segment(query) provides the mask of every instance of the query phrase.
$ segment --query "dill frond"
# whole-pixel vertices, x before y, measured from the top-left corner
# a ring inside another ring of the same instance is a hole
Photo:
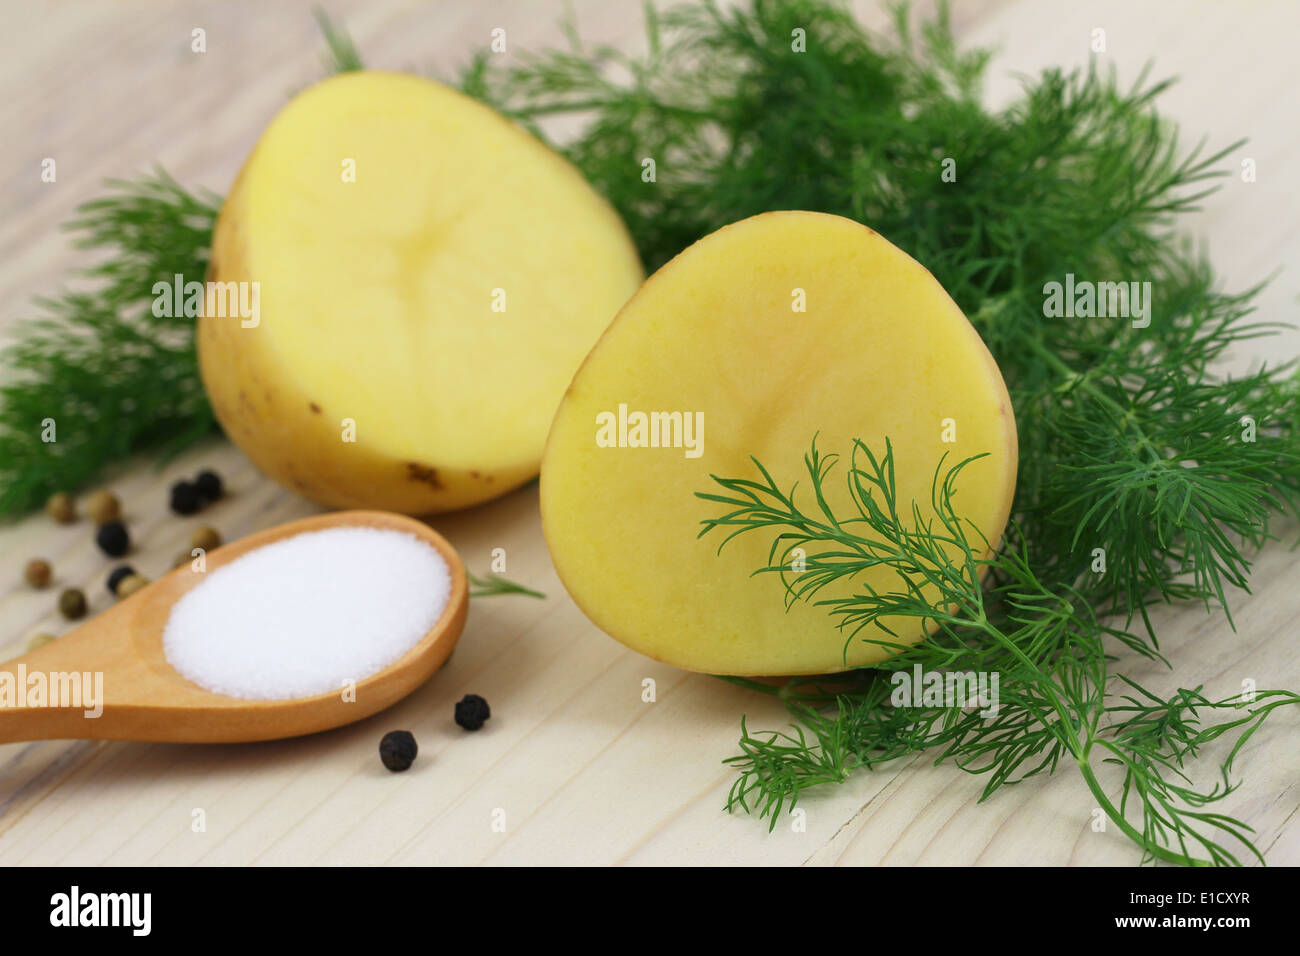
[[[471,573],[468,576],[471,586],[469,593],[471,597],[487,597],[509,595],[518,595],[543,599],[547,596],[543,593],[511,581],[499,574],[492,574],[481,578]]]
[[[134,182],[110,181],[108,195],[80,206],[77,218],[66,226],[75,234],[77,247],[103,254],[103,261],[86,272],[82,284],[36,301],[43,314],[18,325],[14,341],[0,356],[5,381],[0,386],[0,516],[15,515],[35,507],[56,491],[73,491],[100,474],[104,468],[137,452],[152,451],[166,458],[213,431],[216,423],[198,377],[192,318],[152,316],[153,284],[181,275],[188,281],[201,280],[206,272],[210,239],[220,198],[186,190],[161,170]],[[53,420],[55,442],[45,442],[45,422]]]
[[[936,470],[928,513],[899,499],[894,482],[892,446],[887,438],[881,455],[859,440],[845,474],[854,510],[844,515],[823,514],[826,483],[838,459],[813,447],[804,460],[814,508],[805,511],[757,461],[758,478],[714,478],[722,490],[697,496],[723,506],[720,516],[705,521],[701,534],[723,532],[722,548],[735,535],[765,532],[774,536],[767,566],[755,572],[780,576],[790,599],[824,606],[848,640],[876,643],[895,651],[862,689],[817,699],[796,688],[785,698],[797,723],[788,729],[754,733],[742,719],[740,754],[728,760],[739,772],[727,805],[768,818],[770,828],[807,788],[844,780],[852,770],[928,749],[967,772],[986,776],[983,799],[1005,786],[1073,762],[1101,808],[1117,828],[1143,851],[1143,859],[1187,865],[1239,865],[1242,850],[1263,862],[1246,823],[1208,808],[1233,792],[1232,765],[1242,746],[1275,709],[1300,702],[1295,692],[1268,689],[1247,697],[1210,701],[1197,687],[1162,698],[1114,670],[1106,639],[1114,636],[1078,589],[1037,575],[1023,535],[1015,528],[1002,549],[981,559],[988,542],[952,505],[961,472],[974,458]],[[999,674],[1000,686],[993,714],[955,702],[894,704],[889,674],[919,666],[924,670]],[[1211,741],[1235,735],[1235,742],[1209,788],[1192,783],[1190,764]],[[901,646],[885,620],[912,617],[934,632],[915,646]],[[896,571],[897,586],[884,592],[857,577],[864,569],[881,567]],[[1108,791],[1098,773],[1108,763],[1123,770],[1117,797]],[[818,598],[827,584],[851,580],[856,590],[845,597]],[[789,559],[800,548],[806,570],[795,575]],[[995,583],[986,589],[981,580],[986,570]]]
[[[336,26],[322,7],[314,7],[313,13],[326,44],[327,50],[322,56],[322,61],[328,74],[332,74],[363,70],[364,64],[349,34]]]

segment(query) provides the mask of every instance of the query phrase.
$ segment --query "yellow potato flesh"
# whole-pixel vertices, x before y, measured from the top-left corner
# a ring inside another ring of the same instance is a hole
[[[580,368],[555,418],[542,464],[541,501],[544,529],[556,569],[575,601],[607,633],[645,655],[690,670],[733,675],[786,675],[830,672],[881,661],[890,651],[839,632],[825,609],[798,602],[787,613],[778,576],[750,574],[765,565],[774,532],[741,535],[716,554],[724,529],[697,540],[701,520],[721,514],[724,507],[695,498],[695,492],[720,491],[709,476],[758,478],[750,456],[762,461],[785,491],[798,479],[805,510],[815,508],[801,460],[816,433],[819,450],[847,455],[857,437],[881,455],[887,435],[893,443],[899,501],[906,507],[915,498],[928,515],[933,474],[945,452],[949,466],[971,455],[990,453],[964,470],[953,502],[996,545],[1009,515],[1018,458],[1013,412],[1001,375],[982,341],[949,296],[921,265],[869,229],[847,219],[809,212],[779,212],[743,220],[702,239],[656,273],[627,304]],[[633,411],[703,412],[702,454],[694,459],[677,447],[599,447],[597,415]],[[843,459],[827,483],[833,508],[844,517],[850,510]],[[884,590],[899,590],[897,573],[878,567],[856,579]],[[917,620],[891,620],[900,642],[920,640],[923,626]],[[953,419],[956,441],[944,442],[944,419]],[[848,587],[831,587],[820,597],[847,595]],[[799,289],[806,298],[806,312],[795,311]],[[875,630],[863,637],[891,639]]]
[[[230,436],[266,473],[310,498],[337,507],[375,507],[422,514],[470,505],[507,491],[536,475],[550,420],[575,368],[643,276],[637,256],[621,220],[565,160],[488,108],[447,87],[412,76],[361,71],[332,78],[296,97],[268,127],[223,207],[214,239],[210,281],[260,283],[260,325],[245,329],[237,318],[206,316],[199,321],[200,368],[218,418]],[[345,419],[355,423],[355,442],[346,441]]]

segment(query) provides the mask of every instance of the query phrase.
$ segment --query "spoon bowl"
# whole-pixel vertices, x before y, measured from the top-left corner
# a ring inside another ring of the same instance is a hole
[[[464,626],[468,609],[468,582],[463,562],[445,539],[420,521],[390,512],[345,510],[278,525],[209,552],[205,559],[209,573],[253,550],[294,535],[340,527],[368,527],[410,533],[437,550],[450,569],[451,585],[448,603],[430,630],[398,660],[355,684],[354,690],[278,700],[250,700],[210,692],[181,675],[166,659],[162,634],[174,604],[206,578],[183,565],[58,640],[0,665],[0,743],[44,739],[107,739],[171,742],[245,742],[300,736],[358,721],[392,705],[429,679],[449,657]],[[34,684],[46,687],[38,700],[33,692]]]

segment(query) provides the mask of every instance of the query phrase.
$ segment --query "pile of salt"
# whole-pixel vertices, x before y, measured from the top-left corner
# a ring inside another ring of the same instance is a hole
[[[289,699],[337,691],[392,664],[418,643],[440,617],[450,597],[451,575],[445,559],[431,545],[405,532],[357,526],[302,533],[249,552],[213,571],[174,605],[164,631],[164,652],[169,663],[189,680],[213,692],[246,699]]]

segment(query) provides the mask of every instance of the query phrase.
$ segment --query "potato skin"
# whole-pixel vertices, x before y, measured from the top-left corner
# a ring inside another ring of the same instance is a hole
[[[464,508],[497,497],[531,480],[539,470],[535,464],[508,471],[452,470],[435,462],[399,461],[366,448],[364,428],[358,428],[356,443],[342,442],[342,412],[329,406],[328,397],[308,395],[294,382],[286,381],[266,350],[266,339],[250,328],[243,328],[238,317],[201,317],[196,321],[200,374],[218,422],[231,440],[270,478],[314,502],[333,508],[373,508],[420,516]],[[251,282],[240,224],[244,195],[241,173],[220,211],[215,228],[207,282]]]

